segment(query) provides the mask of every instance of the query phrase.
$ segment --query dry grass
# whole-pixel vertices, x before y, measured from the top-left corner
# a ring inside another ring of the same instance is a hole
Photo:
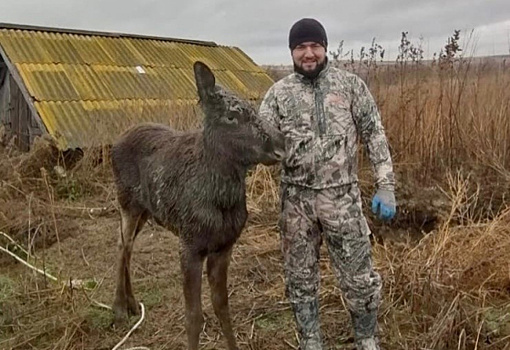
[[[390,225],[382,225],[367,214],[375,236],[374,249],[375,265],[384,278],[384,301],[379,315],[383,344],[389,349],[509,349],[510,339],[510,217],[508,204],[510,148],[509,104],[510,96],[508,66],[489,67],[458,62],[449,69],[414,65],[376,68],[370,75],[371,88],[380,104],[392,147],[398,178],[399,217]],[[60,278],[59,284],[43,278],[5,255],[0,255],[0,349],[110,349],[124,336],[125,330],[111,329],[112,314],[94,305],[93,299],[110,305],[113,298],[115,254],[119,220],[109,165],[108,148],[99,144],[82,155],[60,154],[50,142],[42,140],[31,153],[21,155],[0,148],[0,230],[14,238],[29,254],[0,237],[1,245]],[[245,349],[291,349],[297,345],[293,320],[285,298],[277,224],[279,168],[258,166],[251,171],[247,183],[249,223],[235,249],[230,273],[231,308],[240,345]],[[149,225],[135,243],[133,277],[135,293],[147,308],[147,319],[126,346],[143,345],[155,349],[185,349],[182,300],[176,238],[158,227]],[[353,349],[349,318],[324,249],[321,261],[322,280],[321,297],[322,323],[327,344],[334,349]],[[204,349],[224,348],[224,344],[208,296],[208,286],[204,284],[206,323],[201,340]],[[365,201],[369,201],[373,187],[370,168],[363,160],[360,175]],[[183,113],[173,121],[175,128],[186,129],[200,125],[200,119]],[[89,280],[89,289],[70,289],[62,284],[71,279]],[[420,229],[430,232],[422,236]]]
[[[374,79],[373,87],[385,119],[385,125],[391,138],[391,142],[397,161],[407,164],[414,164],[419,171],[427,171],[422,174],[426,177],[433,175],[435,171],[460,166],[471,168],[482,165],[487,166],[497,171],[508,168],[510,159],[508,139],[510,132],[510,122],[508,118],[510,110],[510,65],[498,69],[482,66],[472,66],[469,60],[462,60],[455,67],[444,70],[429,66],[425,67],[415,66],[398,69],[394,72],[398,79],[397,83],[388,85]],[[387,66],[387,70],[394,69]]]

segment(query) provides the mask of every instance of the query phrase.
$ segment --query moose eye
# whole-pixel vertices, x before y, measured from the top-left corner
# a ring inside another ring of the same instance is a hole
[[[226,117],[226,122],[230,124],[237,124],[238,121],[236,116],[233,114],[228,114]]]
[[[243,109],[241,105],[239,104],[232,104],[227,107],[227,109],[224,118],[225,123],[230,124],[238,124],[239,122],[243,120]]]

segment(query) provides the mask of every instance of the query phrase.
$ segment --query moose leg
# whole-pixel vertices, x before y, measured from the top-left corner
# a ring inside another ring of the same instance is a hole
[[[135,231],[131,241],[130,242],[129,256],[127,259],[126,279],[125,283],[126,289],[126,293],[128,305],[128,312],[132,315],[139,315],[139,306],[134,296],[131,282],[130,273],[131,268],[130,267],[131,256],[133,244],[138,234],[141,230],[146,222],[148,217],[146,212],[138,217]]]
[[[130,277],[130,263],[133,246],[136,236],[142,228],[147,218],[146,214],[132,215],[125,210],[121,210],[121,230],[118,244],[119,248],[118,268],[117,277],[117,283],[115,299],[113,307],[114,315],[114,324],[119,325],[127,322],[129,314],[135,315],[139,313],[138,305],[133,294]]]
[[[236,350],[238,349],[232,327],[228,302],[227,279],[229,263],[231,258],[232,246],[220,252],[208,255],[207,262],[207,271],[208,281],[210,286],[212,303],[214,311],[220,322],[223,333],[227,341],[228,347],[229,350]]]
[[[188,350],[197,350],[198,348],[200,332],[201,332],[204,321],[201,303],[201,292],[202,272],[203,258],[199,254],[195,253],[184,247],[181,247],[181,270],[183,274],[183,288],[185,300],[185,309],[186,329],[188,341]]]

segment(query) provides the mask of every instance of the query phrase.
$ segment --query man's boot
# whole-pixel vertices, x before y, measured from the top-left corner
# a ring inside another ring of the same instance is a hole
[[[376,333],[377,323],[377,310],[369,311],[362,314],[358,313],[351,312],[352,322],[353,322],[354,334],[356,342],[357,350],[380,350],[379,343]]]
[[[380,350],[378,338],[374,336],[374,337],[365,338],[356,340],[356,346],[357,350]]]
[[[320,331],[319,314],[319,305],[317,299],[310,302],[292,304],[293,309],[298,330],[300,337],[300,350],[323,350]]]

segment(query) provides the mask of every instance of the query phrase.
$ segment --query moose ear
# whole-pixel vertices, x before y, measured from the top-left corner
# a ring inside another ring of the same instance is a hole
[[[215,79],[214,75],[207,65],[197,60],[197,62],[195,62],[193,67],[194,69],[195,78],[198,94],[201,100],[205,100],[209,96],[210,96],[214,93],[215,83]]]

